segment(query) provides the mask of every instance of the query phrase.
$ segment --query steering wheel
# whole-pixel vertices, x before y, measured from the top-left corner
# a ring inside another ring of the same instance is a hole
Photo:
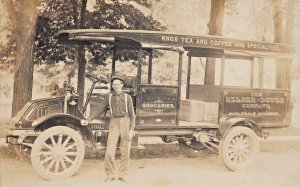
[[[102,80],[105,78],[101,79],[93,75],[86,73],[85,72],[85,77],[86,77],[92,81],[93,82],[98,82],[107,84],[107,81],[106,80]]]

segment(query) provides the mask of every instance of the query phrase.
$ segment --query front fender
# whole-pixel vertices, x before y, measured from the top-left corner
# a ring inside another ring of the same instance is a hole
[[[232,117],[234,118],[221,118],[220,122],[219,131],[222,137],[225,137],[231,127],[236,126],[244,126],[249,128],[253,130],[256,134],[258,136],[263,138],[264,136],[264,134],[262,128],[258,126],[258,124],[253,121],[246,118],[236,117]]]
[[[32,127],[37,127],[42,124],[46,122],[47,121],[60,118],[63,119],[67,119],[63,121],[70,121],[70,120],[80,124],[80,120],[82,120],[76,116],[70,115],[71,114],[59,113],[55,113],[57,114],[53,114],[45,115],[37,119],[32,123]]]
[[[32,124],[32,126],[36,129],[44,130],[54,126],[67,126],[76,130],[80,130],[81,133],[84,139],[85,140],[86,140],[93,145],[94,145],[94,140],[93,135],[91,129],[87,126],[82,126],[80,121],[81,119],[76,116],[71,115],[69,114],[61,113],[57,113],[55,114],[51,114],[43,116],[35,120]]]

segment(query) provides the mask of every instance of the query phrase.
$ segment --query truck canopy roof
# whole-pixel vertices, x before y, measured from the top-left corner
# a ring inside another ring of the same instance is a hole
[[[75,30],[63,30],[57,33],[54,37],[57,41],[58,44],[65,44],[88,45],[95,43],[110,43],[115,45],[117,49],[137,49],[141,48],[146,49],[160,49],[180,51],[189,51],[195,56],[203,56],[216,57],[225,54],[241,55],[245,56],[280,57],[291,57],[295,50],[292,45],[255,41],[235,39],[228,38],[217,36],[203,35],[199,36],[191,35],[185,35],[156,31],[134,30],[88,29],[77,29]]]

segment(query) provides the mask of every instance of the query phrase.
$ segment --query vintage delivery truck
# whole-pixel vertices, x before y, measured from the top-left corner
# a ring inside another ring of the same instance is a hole
[[[259,151],[259,139],[266,137],[261,127],[280,127],[288,125],[290,102],[290,91],[285,89],[269,89],[258,86],[255,69],[262,59],[277,58],[290,58],[294,50],[292,46],[282,44],[240,40],[211,36],[197,36],[183,35],[154,31],[126,30],[65,30],[61,31],[54,37],[58,44],[74,46],[83,45],[102,45],[111,47],[112,55],[111,77],[120,76],[125,80],[124,91],[128,93],[133,97],[136,114],[136,135],[135,140],[143,136],[152,136],[161,137],[163,142],[168,143],[177,141],[183,152],[189,156],[194,157],[202,156],[211,152],[219,153],[228,168],[235,171],[247,168]],[[7,142],[13,144],[18,155],[25,159],[30,159],[35,170],[44,178],[50,180],[65,178],[71,176],[77,172],[85,156],[85,147],[89,146],[96,149],[105,149],[107,134],[108,119],[103,115],[94,120],[87,126],[82,126],[80,120],[95,113],[97,106],[110,91],[107,80],[94,75],[86,74],[86,78],[91,81],[91,86],[85,100],[84,106],[78,106],[78,95],[73,87],[65,83],[62,95],[30,101],[14,117],[14,123],[7,137]],[[173,63],[177,66],[177,71],[172,73],[176,83],[172,85],[154,82],[154,69],[155,63],[166,51],[177,58]],[[198,66],[203,66],[202,61],[195,63],[195,59],[208,59],[215,58],[219,62],[220,68],[215,85],[195,84],[193,70]],[[226,65],[232,62],[244,66],[249,66],[247,84],[237,85],[230,85],[226,82],[228,77],[234,78],[234,74],[226,75]],[[137,54],[138,60],[135,75],[130,76],[125,72],[117,69],[117,55],[123,55],[122,51],[132,51]]]

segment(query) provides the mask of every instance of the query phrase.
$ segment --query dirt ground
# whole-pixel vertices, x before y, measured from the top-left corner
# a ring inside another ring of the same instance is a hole
[[[300,187],[300,151],[299,147],[300,143],[297,141],[290,142],[288,147],[286,142],[275,142],[271,145],[266,143],[261,144],[261,152],[256,160],[248,170],[240,172],[233,172],[227,169],[220,158],[216,154],[205,158],[190,158],[182,154],[178,145],[159,145],[147,147],[145,150],[137,150],[133,152],[130,167],[130,172],[128,178],[128,182],[124,183],[117,181],[109,183],[104,183],[105,174],[104,172],[103,153],[91,154],[85,159],[83,164],[76,175],[67,179],[56,181],[47,181],[38,176],[32,167],[30,163],[17,159],[17,156],[11,148],[3,147],[5,141],[0,138],[0,187],[81,187],[118,186],[128,186],[133,187],[137,186],[146,187],[200,186],[205,187],[293,187]],[[0,127],[0,137],[3,137],[2,133],[3,123]]]
[[[233,172],[228,170],[220,159],[216,154],[206,158],[189,158],[183,155],[178,155],[177,157],[165,158],[153,158],[131,159],[130,172],[126,183],[116,181],[108,183],[104,183],[105,174],[104,173],[104,164],[102,159],[86,159],[76,175],[67,179],[56,181],[47,181],[39,177],[33,169],[30,163],[10,157],[2,157],[0,164],[0,181],[1,187],[81,187],[85,186],[89,187],[104,186],[140,186],[144,187],[149,186],[161,187],[186,186],[227,187],[238,187],[242,186],[257,187],[300,187],[300,152],[276,153],[260,153],[257,159],[248,170],[240,172]]]

